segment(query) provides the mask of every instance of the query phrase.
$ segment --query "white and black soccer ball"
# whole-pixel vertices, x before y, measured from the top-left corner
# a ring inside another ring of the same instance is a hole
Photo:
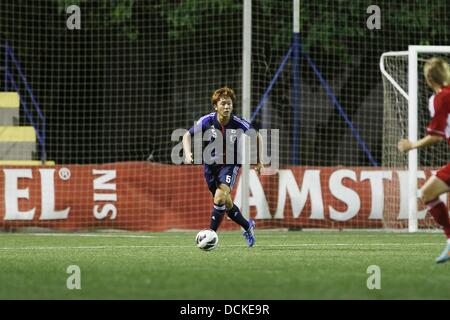
[[[204,229],[199,232],[196,237],[196,243],[197,247],[203,250],[208,251],[213,250],[217,245],[219,240],[216,232],[210,229]]]

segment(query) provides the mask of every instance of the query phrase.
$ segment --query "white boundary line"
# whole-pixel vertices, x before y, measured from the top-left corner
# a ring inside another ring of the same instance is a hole
[[[0,240],[2,236],[21,236],[28,237],[26,236],[47,237],[89,237],[112,238],[150,238],[152,239],[160,237],[156,235],[152,235],[120,234],[106,234],[84,233],[0,233]]]
[[[18,247],[0,247],[0,250],[56,250],[83,249],[91,250],[114,249],[139,249],[164,248],[168,249],[173,248],[195,248],[195,245],[119,245],[117,246],[40,246]],[[358,247],[373,246],[386,246],[397,247],[406,246],[410,247],[423,246],[438,246],[438,243],[422,243],[412,244],[408,243],[404,244],[396,243],[376,243],[360,244],[338,243],[331,244],[325,243],[318,244],[304,243],[302,244],[287,244],[261,245],[255,246],[260,248],[271,247],[335,247],[350,247],[354,246]],[[220,247],[246,247],[246,245],[220,245]]]
[[[157,238],[157,236],[145,235],[138,235],[108,234],[100,234],[80,233],[76,233],[72,234],[66,233],[18,233],[14,235],[22,235],[29,236],[27,235],[35,236],[39,236],[60,237],[94,237],[115,238]]]

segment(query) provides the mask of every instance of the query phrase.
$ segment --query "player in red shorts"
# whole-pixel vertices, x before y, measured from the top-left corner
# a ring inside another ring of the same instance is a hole
[[[429,108],[431,120],[427,128],[427,135],[423,138],[414,143],[406,139],[399,140],[398,149],[402,152],[406,152],[413,149],[425,147],[446,140],[450,145],[450,66],[443,59],[437,58],[431,58],[424,64],[424,74],[427,85],[434,90],[435,94],[429,98]],[[439,198],[440,195],[450,191],[450,162],[433,176],[429,178],[420,190],[420,200],[427,206],[428,210],[438,224],[442,226],[447,237],[447,243],[445,248],[441,255],[436,259],[437,264],[450,260],[450,222],[447,207]]]

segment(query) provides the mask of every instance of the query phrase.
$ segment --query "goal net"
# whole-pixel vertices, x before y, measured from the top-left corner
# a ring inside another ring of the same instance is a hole
[[[47,228],[82,229],[98,228],[159,231],[173,229],[197,229],[208,226],[212,204],[211,197],[204,181],[202,167],[198,165],[189,168],[172,163],[171,152],[175,144],[170,137],[175,129],[188,129],[203,115],[213,111],[210,100],[213,90],[225,85],[232,87],[240,99],[240,67],[242,47],[242,5],[207,0],[191,1],[18,1],[7,0],[0,3],[0,30],[1,92],[18,92],[21,98],[17,124],[33,129],[30,122],[39,123],[38,113],[42,114],[45,121],[45,141],[32,140],[35,152],[24,153],[25,143],[17,144],[17,154],[8,165],[16,166],[26,160],[25,166],[10,168],[3,180],[10,179],[17,182],[18,188],[7,187],[11,194],[10,211],[0,216],[0,221],[10,228],[36,226]],[[39,168],[30,166],[44,157],[40,147],[44,142],[46,158],[56,165],[43,168],[42,189]],[[80,29],[67,27],[75,20],[80,20]],[[51,183],[53,193],[40,197]],[[241,113],[238,99],[235,113]],[[71,5],[78,5],[79,11],[74,10]],[[31,116],[24,111],[27,105]]]
[[[409,177],[411,172],[407,154],[398,151],[397,144],[400,139],[409,138],[409,126],[417,124],[417,138],[412,139],[419,139],[426,135],[426,127],[430,120],[429,99],[434,93],[426,84],[423,73],[423,66],[430,57],[440,57],[450,62],[450,52],[439,50],[433,53],[432,48],[423,47],[423,52],[419,49],[417,53],[417,92],[412,93],[417,96],[417,113],[410,119],[408,113],[410,108],[409,87],[409,51],[395,52],[387,52],[382,55],[380,61],[380,68],[382,73],[384,92],[384,107],[382,167],[391,169],[393,173],[392,183],[388,184],[386,191],[386,208],[383,221],[386,228],[408,228],[411,221],[418,220],[418,227],[424,229],[437,227],[433,219],[421,204],[411,212],[409,206],[412,195],[407,193],[411,184]],[[450,161],[450,150],[447,143],[443,142],[438,144],[417,150],[417,168],[416,191],[432,173]],[[443,194],[442,198],[447,204],[447,197]]]

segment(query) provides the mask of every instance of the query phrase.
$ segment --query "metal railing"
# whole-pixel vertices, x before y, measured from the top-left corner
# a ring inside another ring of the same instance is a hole
[[[47,159],[46,146],[46,121],[38,102],[31,89],[30,85],[25,76],[22,68],[13,51],[12,47],[6,42],[0,46],[4,48],[4,90],[5,92],[11,89],[18,93],[22,107],[29,122],[34,128],[40,147],[40,158],[43,164],[44,164]],[[20,88],[14,77],[14,68],[18,75],[18,80],[22,82],[26,92],[24,93]],[[34,108],[37,115],[37,120],[32,111],[27,103],[26,95],[27,93],[31,101],[31,108]]]

